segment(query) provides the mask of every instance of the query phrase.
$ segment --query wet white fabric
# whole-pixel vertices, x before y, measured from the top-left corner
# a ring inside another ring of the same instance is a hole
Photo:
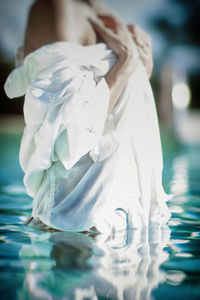
[[[150,85],[144,68],[139,59],[136,71],[132,75],[111,114],[108,115],[109,90],[104,77],[115,62],[115,56],[109,48],[103,43],[90,46],[83,46],[70,42],[57,42],[40,48],[27,56],[23,64],[12,71],[5,84],[5,91],[11,99],[25,94],[24,115],[26,125],[21,143],[20,154],[20,160],[21,166],[25,173],[24,182],[28,193],[33,199],[33,217],[51,227],[62,230],[77,231],[87,230],[94,226],[101,232],[123,229],[129,227],[140,227],[151,222],[166,223],[170,215],[169,210],[165,202],[167,198],[162,186],[162,154],[156,110]]]

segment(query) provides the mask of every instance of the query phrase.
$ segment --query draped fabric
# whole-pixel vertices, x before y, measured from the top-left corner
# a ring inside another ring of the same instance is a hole
[[[35,220],[40,220],[49,227],[62,230],[77,231],[87,230],[94,226],[101,232],[113,229],[117,230],[129,227],[140,227],[151,222],[161,224],[168,221],[170,214],[165,202],[167,198],[162,186],[162,154],[156,110],[150,85],[144,68],[138,57],[137,68],[131,76],[118,101],[112,112],[108,115],[109,95],[109,89],[104,77],[116,61],[116,57],[108,47],[103,43],[90,46],[83,46],[70,42],[59,42],[44,46],[28,55],[24,60],[22,65],[14,69],[9,76],[5,84],[5,90],[9,98],[14,98],[25,94],[24,115],[26,125],[20,147],[20,164],[25,174],[24,181],[27,192],[33,199],[33,209],[32,214]]]

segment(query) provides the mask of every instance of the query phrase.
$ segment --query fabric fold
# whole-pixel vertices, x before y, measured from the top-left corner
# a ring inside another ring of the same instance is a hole
[[[9,98],[17,97],[25,94],[24,113],[26,125],[20,147],[20,163],[25,173],[24,182],[28,194],[34,198],[33,205],[33,214],[34,218],[53,228],[76,231],[87,230],[94,226],[100,231],[122,228],[126,221],[127,227],[135,227],[146,225],[150,222],[161,223],[167,221],[170,215],[169,210],[165,202],[167,197],[162,186],[162,152],[157,118],[153,95],[142,63],[138,59],[138,66],[125,88],[111,114],[108,114],[110,92],[104,77],[116,61],[116,57],[108,47],[103,43],[90,46],[83,46],[69,42],[57,42],[40,48],[27,56],[22,65],[12,71],[5,84],[5,90]],[[118,212],[123,212],[123,218],[119,216]],[[120,218],[123,224],[116,224]]]

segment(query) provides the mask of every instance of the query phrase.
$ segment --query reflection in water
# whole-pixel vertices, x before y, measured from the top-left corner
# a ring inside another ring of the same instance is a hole
[[[86,299],[126,299],[143,300],[152,299],[151,293],[165,277],[159,269],[160,265],[167,259],[168,255],[163,249],[169,241],[169,228],[154,227],[149,229],[121,231],[109,236],[101,234],[94,236],[78,233],[63,232],[43,233],[40,235],[31,233],[31,245],[24,246],[20,251],[20,257],[24,264],[26,270],[23,291],[23,300],[26,293],[32,299],[73,299],[77,300]]]
[[[91,236],[77,233],[45,232],[32,227],[24,226],[23,222],[31,212],[32,200],[25,194],[22,182],[22,174],[18,161],[18,150],[20,136],[10,135],[3,135],[0,139],[1,143],[0,152],[0,271],[0,300],[16,299],[25,300],[29,299],[78,300],[131,299],[180,300],[200,300],[200,294],[200,205],[200,145],[193,145],[181,148],[171,144],[170,139],[171,135],[164,136],[167,151],[173,151],[167,154],[167,163],[165,163],[165,181],[168,192],[172,192],[176,195],[168,202],[172,215],[169,223],[170,231],[170,239],[168,243],[169,229],[151,228],[150,232],[136,230],[125,232],[120,232],[110,237],[103,235]]]
[[[171,183],[171,193],[175,195],[179,195],[183,194],[188,191],[188,163],[186,157],[182,156],[180,156],[174,160],[173,165],[173,179]]]

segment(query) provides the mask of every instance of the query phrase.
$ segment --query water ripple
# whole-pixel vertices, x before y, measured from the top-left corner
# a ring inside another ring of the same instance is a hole
[[[0,171],[0,261],[1,299],[61,299],[65,300],[90,299],[148,300],[153,299],[157,300],[174,299],[200,299],[200,189],[199,185],[200,175],[200,147],[193,147],[177,148],[177,152],[171,154],[171,164],[169,163],[164,171],[165,184],[174,195],[168,204],[172,213],[172,217],[169,222],[169,227],[162,228],[154,227],[147,230],[131,230],[116,233],[110,236],[64,232],[46,232],[34,227],[23,226],[24,221],[31,212],[31,199],[26,195],[22,181],[22,173],[19,166],[18,157],[19,140],[21,136],[5,135],[1,137],[3,147],[0,151],[1,164]],[[170,156],[168,152],[168,161],[170,161]]]

